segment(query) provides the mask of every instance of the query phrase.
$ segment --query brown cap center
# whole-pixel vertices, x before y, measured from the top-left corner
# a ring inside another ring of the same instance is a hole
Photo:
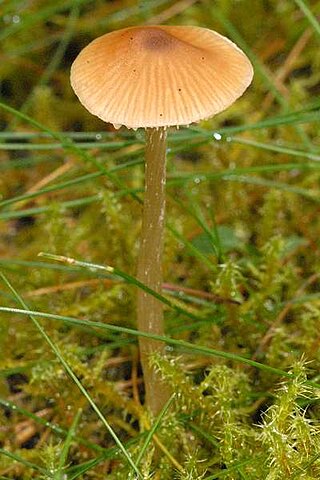
[[[174,40],[172,36],[160,29],[150,27],[146,29],[138,29],[134,32],[133,36],[137,39],[142,47],[149,50],[158,51],[165,50],[169,48],[172,44],[173,40]]]

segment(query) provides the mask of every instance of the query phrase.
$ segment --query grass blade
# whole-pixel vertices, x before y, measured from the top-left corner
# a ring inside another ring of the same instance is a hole
[[[21,414],[30,419],[36,423],[50,429],[51,430],[60,437],[64,438],[68,435],[68,431],[53,423],[25,409],[11,401],[6,399],[0,398],[0,404],[1,406],[10,410]],[[88,441],[85,439],[77,436],[77,441],[81,444],[91,449],[100,453],[104,451],[109,451],[98,445]]]
[[[152,427],[149,431],[147,435],[144,443],[137,457],[136,462],[137,467],[140,463],[151,441],[153,436],[161,423],[162,420],[172,403],[175,398],[175,393],[173,393],[162,409],[160,413],[157,417]]]
[[[62,364],[66,371],[79,389],[106,428],[125,458],[139,478],[143,478],[140,472],[122,443],[109,424],[100,410],[73,371],[62,355],[59,349],[52,341],[34,315],[30,314],[29,316],[34,324]],[[11,292],[15,297],[17,301],[24,309],[28,309],[27,305],[2,272],[0,272],[0,276]]]
[[[71,317],[57,315],[49,313],[9,307],[0,307],[0,311],[7,313],[13,313],[43,318],[60,321],[70,325],[95,327],[104,330],[111,331],[134,336],[139,337],[151,338],[173,346],[188,352],[189,351],[193,353],[208,356],[218,357],[237,362],[242,363],[277,376],[284,377],[292,379],[295,378],[294,374],[250,359],[239,355],[193,344],[182,340],[178,340],[164,336],[152,334],[128,328],[99,322],[82,320]],[[320,388],[320,384],[312,381],[305,381],[306,384],[316,388]]]
[[[37,465],[28,461],[16,454],[12,452],[10,452],[2,448],[0,448],[0,455],[3,455],[8,457],[15,461],[20,463],[33,470],[35,470],[41,473],[47,477],[47,470]]]
[[[304,0],[294,0],[295,2],[304,14],[313,28],[315,32],[319,35],[320,35],[320,25],[317,19],[311,11]]]
[[[115,267],[98,265],[99,264],[93,264],[88,262],[78,261],[72,258],[59,255],[55,255],[47,253],[41,252],[39,256],[64,263],[73,265],[87,269],[92,272],[99,271],[103,271],[114,275],[119,277],[124,280],[129,284],[131,284],[151,295],[160,301],[164,304],[176,311],[177,313],[185,315],[195,320],[203,320],[203,319],[182,308],[171,301],[166,297],[156,292],[132,276]]]
[[[67,434],[62,450],[59,460],[58,467],[54,480],[64,480],[64,472],[65,472],[68,455],[71,444],[82,413],[82,409],[79,409],[75,416],[71,426]]]

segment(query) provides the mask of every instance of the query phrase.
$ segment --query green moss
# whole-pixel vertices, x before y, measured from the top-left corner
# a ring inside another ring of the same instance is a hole
[[[12,204],[0,204],[0,268],[31,310],[135,329],[136,288],[133,284],[141,223],[143,132],[115,131],[87,113],[74,96],[69,85],[69,67],[77,52],[91,39],[113,29],[146,22],[157,22],[160,14],[164,23],[199,25],[216,29],[238,43],[251,57],[255,70],[255,83],[237,103],[221,115],[191,128],[169,133],[167,204],[168,221],[164,261],[165,295],[178,310],[165,306],[166,336],[230,354],[228,359],[175,345],[167,347],[167,357],[152,359],[175,395],[149,440],[147,436],[155,421],[146,414],[136,337],[122,330],[113,331],[37,317],[52,342],[59,348],[61,359],[56,356],[30,318],[15,311],[0,311],[0,477],[6,480],[137,478],[109,431],[62,366],[63,357],[134,462],[145,449],[137,467],[145,479],[310,480],[320,478],[319,393],[319,235],[319,169],[320,151],[318,141],[319,33],[300,7],[308,2],[286,0],[263,2],[219,0],[189,3],[172,1],[52,2],[37,0],[26,8],[12,0],[4,6],[0,35],[3,58],[0,68],[2,102],[0,106],[0,172],[1,201],[11,199]],[[58,264],[37,256],[42,251],[121,269],[129,275],[127,280],[101,270],[79,268],[71,262]],[[2,282],[0,307],[20,308],[17,298]],[[260,362],[254,367],[239,361],[237,355]],[[275,375],[268,366],[293,374],[288,377]],[[319,6],[309,1],[313,16],[319,15]],[[27,193],[33,188],[45,190],[30,198]],[[268,121],[268,126],[253,128],[252,123]],[[285,67],[286,76],[278,80]]]

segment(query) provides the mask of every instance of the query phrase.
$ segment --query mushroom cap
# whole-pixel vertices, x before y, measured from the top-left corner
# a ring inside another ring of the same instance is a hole
[[[142,128],[186,125],[208,118],[224,110],[242,95],[251,82],[253,75],[252,66],[245,54],[231,41],[214,31],[204,28],[192,26],[143,26],[121,29],[104,35],[94,40],[80,52],[71,67],[71,84],[76,94],[87,110],[107,122],[113,123],[117,127],[123,125],[129,128]]]

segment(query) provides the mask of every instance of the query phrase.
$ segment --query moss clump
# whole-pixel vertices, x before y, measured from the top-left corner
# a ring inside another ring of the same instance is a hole
[[[120,479],[137,477],[124,452],[128,453],[145,479],[273,480],[319,479],[319,259],[319,176],[318,109],[319,71],[318,36],[304,11],[317,17],[317,6],[303,1],[236,2],[193,2],[119,0],[112,2],[58,2],[36,0],[26,8],[13,0],[6,3],[0,35],[3,58],[0,68],[2,102],[0,106],[1,143],[0,156],[0,269],[32,311],[49,313],[58,317],[36,317],[60,353],[58,359],[29,316],[16,311],[22,304],[2,280],[0,288],[0,478],[13,480],[46,479]],[[256,72],[254,85],[230,110],[196,127],[169,132],[167,202],[168,222],[165,242],[164,285],[166,331],[167,338],[178,343],[167,345],[166,357],[152,359],[175,395],[158,424],[146,412],[136,336],[122,327],[135,329],[136,260],[141,222],[143,132],[115,131],[87,113],[73,95],[69,83],[69,67],[79,50],[94,37],[116,28],[147,22],[208,26],[235,40],[252,58]],[[96,267],[81,268],[73,261],[59,263],[38,257],[40,251],[120,269],[126,277]],[[89,396],[84,396],[62,366],[61,359],[68,363]],[[123,450],[118,447],[102,419],[111,427]],[[88,404],[88,397],[98,407],[101,416]],[[147,434],[155,426],[151,440]]]

